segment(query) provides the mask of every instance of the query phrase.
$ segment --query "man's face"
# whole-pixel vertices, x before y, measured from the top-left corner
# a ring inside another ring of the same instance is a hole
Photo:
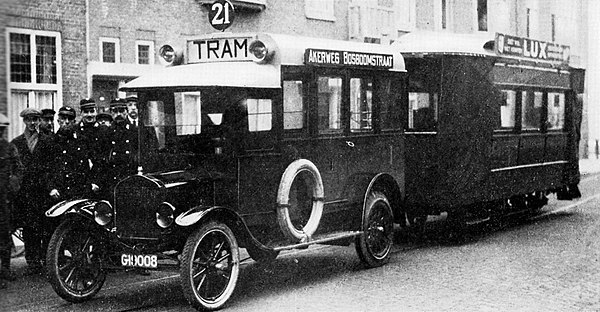
[[[59,123],[61,129],[67,128],[73,125],[75,121],[74,118],[72,119],[67,116],[63,115],[59,115],[58,119],[58,123]]]
[[[133,119],[137,119],[138,117],[137,103],[132,101],[129,101],[127,104],[127,109],[129,117]]]
[[[97,112],[96,107],[85,107],[87,108],[83,108],[81,112],[82,116],[82,119],[84,123],[89,123],[87,124],[94,123],[96,120]]]
[[[128,114],[128,111],[126,107],[114,107],[112,108],[111,109],[111,113],[113,117],[114,122],[119,123],[126,121],[126,118]]]
[[[97,119],[98,124],[101,126],[110,127],[111,125],[111,121],[109,119],[105,118],[99,118],[101,119]]]
[[[40,130],[50,132],[54,132],[54,117],[43,117],[40,119],[40,123],[39,126]]]
[[[38,127],[39,127],[40,119],[39,117],[27,116],[23,118],[23,122],[24,121],[26,127],[30,132],[37,131]]]

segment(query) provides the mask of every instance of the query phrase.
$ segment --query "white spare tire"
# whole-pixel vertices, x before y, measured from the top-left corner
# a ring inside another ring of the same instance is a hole
[[[294,241],[307,242],[317,229],[322,215],[324,202],[324,188],[320,173],[317,168],[311,161],[304,159],[298,159],[291,163],[286,169],[282,175],[277,194],[277,210],[279,226],[286,237]],[[290,203],[290,194],[292,190],[292,186],[300,175],[309,193],[312,204],[310,215],[307,222],[300,228],[297,227],[290,216],[290,208],[299,208],[297,207],[292,207]]]

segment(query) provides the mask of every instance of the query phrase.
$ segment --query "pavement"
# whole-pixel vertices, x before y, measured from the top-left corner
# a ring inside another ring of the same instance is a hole
[[[581,175],[589,174],[600,173],[600,159],[592,158],[588,158],[590,159],[581,159],[579,163],[580,171]]]

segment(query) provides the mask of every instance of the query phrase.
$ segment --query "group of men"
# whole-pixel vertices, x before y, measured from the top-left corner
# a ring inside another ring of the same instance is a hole
[[[48,109],[39,110],[31,108],[24,109],[20,114],[25,124],[25,131],[9,143],[3,137],[3,133],[8,124],[8,118],[0,113],[0,208],[0,280],[12,281],[16,278],[10,270],[11,240],[11,230],[22,226],[26,261],[28,266],[25,274],[40,274],[44,271],[45,257],[48,242],[56,226],[53,220],[44,216],[45,211],[53,205],[63,200],[78,198],[109,198],[110,191],[121,178],[136,172],[137,165],[138,134],[137,123],[137,97],[129,97],[125,99],[115,98],[110,104],[110,114],[103,112],[99,113],[99,107],[93,99],[84,99],[80,101],[81,118],[77,118],[77,112],[72,106],[63,106],[58,110],[57,119],[60,128],[54,132],[54,119],[55,111]]]

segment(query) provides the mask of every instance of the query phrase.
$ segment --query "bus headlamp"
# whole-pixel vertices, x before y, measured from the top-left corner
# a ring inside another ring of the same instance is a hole
[[[249,46],[249,50],[252,56],[254,61],[260,64],[266,63],[270,61],[274,53],[274,50],[271,46],[271,48],[264,42],[260,40],[254,40]]]
[[[175,65],[181,64],[183,57],[183,53],[177,49],[170,45],[163,45],[159,50],[159,54],[161,63],[166,66]]]
[[[99,225],[104,226],[105,226],[112,222],[113,216],[114,216],[113,209],[109,202],[105,201],[101,201],[97,203],[96,203],[94,207],[94,219]]]
[[[167,228],[172,225],[174,221],[174,217],[175,207],[169,203],[167,202],[163,202],[157,207],[156,214],[156,222],[159,227],[164,228],[162,229]]]

